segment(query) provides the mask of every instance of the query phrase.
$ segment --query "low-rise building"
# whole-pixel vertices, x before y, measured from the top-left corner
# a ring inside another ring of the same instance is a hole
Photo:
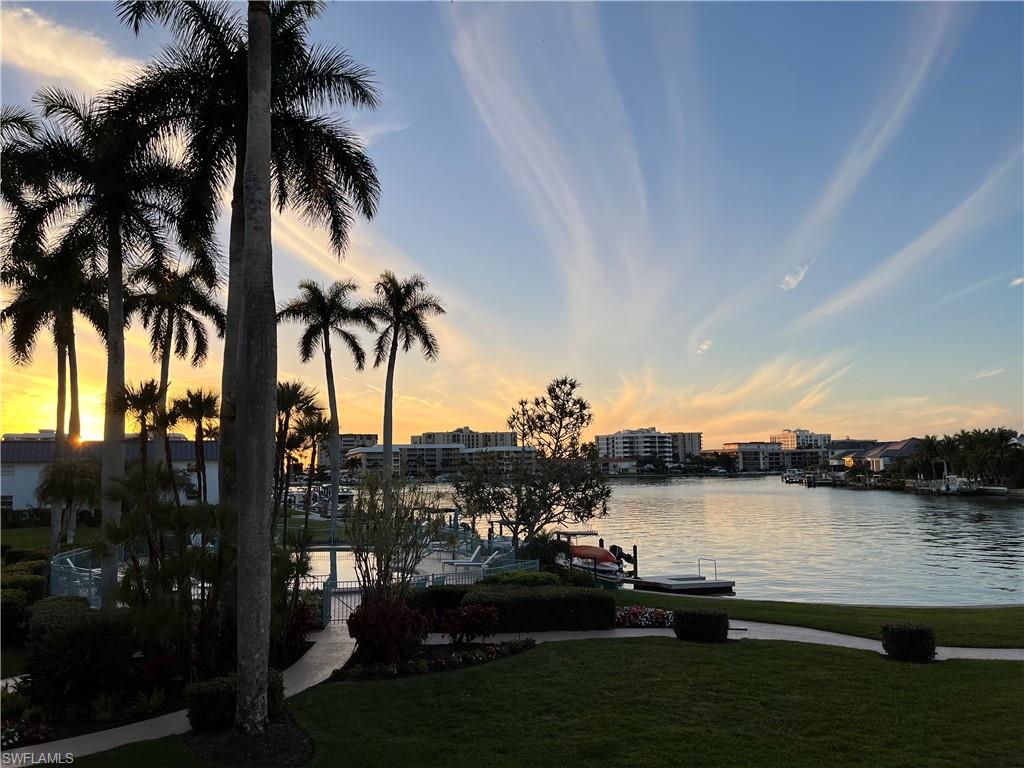
[[[514,446],[494,446],[478,448],[469,448],[459,443],[432,444],[418,443],[414,444],[398,444],[392,446],[392,469],[401,473],[416,475],[425,474],[432,475],[456,472],[486,460],[494,460],[504,464],[518,458],[534,456],[535,451],[532,447]],[[384,460],[383,445],[353,448],[346,455],[346,463],[356,462],[361,473],[382,470]]]
[[[683,462],[688,458],[700,456],[702,449],[702,432],[671,432],[673,452],[672,461],[679,463]]]
[[[470,429],[467,425],[449,431],[429,432],[411,436],[410,441],[413,445],[435,444],[440,445],[459,444],[471,449],[482,448],[515,446],[517,441],[515,433],[510,431],[500,431],[480,432]]]
[[[897,459],[910,459],[922,448],[922,441],[914,436],[905,440],[882,443],[864,453],[863,460],[867,462],[872,472],[881,472],[887,470]]]
[[[817,433],[804,429],[799,428],[795,429],[786,429],[769,437],[769,442],[781,444],[785,450],[792,450],[808,448],[827,448],[831,442],[831,434],[825,433]]]
[[[722,452],[734,456],[736,463],[736,472],[779,472],[789,469],[809,469],[829,466],[830,453],[827,448],[811,448],[785,449],[779,442],[732,442],[723,444]]]
[[[378,444],[378,434],[340,433],[340,453],[342,464],[348,452],[356,448],[373,446]],[[330,461],[329,442],[320,442],[317,453],[317,469],[328,469]]]

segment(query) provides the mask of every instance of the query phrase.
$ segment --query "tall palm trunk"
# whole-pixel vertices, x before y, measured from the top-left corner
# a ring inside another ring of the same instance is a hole
[[[67,373],[66,369],[67,355],[66,347],[62,339],[63,333],[58,329],[56,342],[57,358],[57,393],[56,416],[56,426],[54,444],[54,458],[58,460],[64,458],[66,443],[65,422]]]
[[[173,324],[169,312],[166,316],[168,326],[161,344],[161,362],[159,386],[158,414],[162,417],[167,413],[167,394],[169,386],[169,371],[173,339]],[[160,432],[167,432],[162,427]]]
[[[398,349],[398,333],[396,328],[393,333],[386,377],[384,400],[382,475],[385,482],[385,505],[391,495],[387,493],[388,483],[392,477],[393,451],[393,439],[392,434],[393,414],[394,378]]]
[[[257,734],[265,731],[268,719],[267,694],[270,629],[271,569],[270,518],[271,514],[276,400],[276,325],[271,234],[270,156],[271,146],[271,54],[270,3],[266,0],[250,0],[248,7],[248,111],[244,192],[245,210],[244,294],[237,363],[236,407],[237,411],[238,586],[237,687],[236,728],[244,734]]]
[[[220,421],[220,451],[218,465],[219,500],[222,508],[235,511],[236,475],[235,427],[236,421],[236,396],[239,336],[243,305],[244,243],[245,239],[244,174],[245,152],[243,135],[238,142],[230,219],[228,289],[226,306],[225,345],[222,369]]]
[[[104,528],[120,521],[121,513],[120,503],[109,498],[117,481],[124,473],[125,456],[124,437],[124,415],[117,406],[114,395],[123,391],[125,381],[123,257],[120,221],[110,221],[108,225],[107,283],[108,317],[107,359],[104,416],[104,436],[101,457],[101,518]],[[101,590],[104,603],[110,603],[117,579],[116,542],[107,542],[109,552],[102,558],[101,573]]]
[[[73,318],[73,314],[69,313],[67,324],[67,349],[69,382],[70,408],[68,428],[68,439],[73,449],[79,445],[81,437],[81,427],[79,393],[77,352]]]
[[[312,498],[313,476],[316,464],[317,452],[317,442],[316,438],[312,442],[309,470],[304,506],[304,518],[302,532],[299,545],[300,557],[304,561],[308,548],[308,529]],[[293,616],[298,600],[301,577],[298,568],[296,569],[290,607],[287,616]],[[332,549],[332,558],[334,553]]]
[[[330,491],[331,495],[329,505],[331,523],[330,576],[333,580],[337,581],[337,553],[333,546],[336,542],[340,464],[340,426],[330,343],[330,329],[326,327],[323,331],[323,340],[330,418],[329,458],[330,472]]]

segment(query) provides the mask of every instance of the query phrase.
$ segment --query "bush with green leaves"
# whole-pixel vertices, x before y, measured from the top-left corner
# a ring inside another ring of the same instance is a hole
[[[128,609],[83,610],[74,603],[65,603],[58,608],[53,603],[41,612],[33,611],[30,623],[27,664],[30,695],[33,701],[65,705],[90,704],[101,694],[115,694],[132,690],[137,678],[135,653],[138,649],[136,634]]]
[[[544,571],[535,572],[523,571],[514,571],[485,576],[478,584],[493,584],[529,587],[558,585],[560,581],[558,574]]]
[[[28,615],[28,609],[26,595],[22,589],[11,589],[5,588],[0,591],[0,635],[5,643],[14,643],[19,641],[23,635]]]
[[[931,626],[904,623],[902,624],[885,624],[882,628],[882,645],[887,655],[897,660],[921,663],[930,661],[935,657],[936,645],[934,630]]]
[[[237,693],[237,679],[234,675],[213,678],[189,685],[185,692],[185,699],[189,723],[195,730],[225,728],[232,726],[235,717]],[[283,677],[279,671],[271,669],[269,673],[268,686],[268,711],[271,718],[282,709],[284,697]]]
[[[40,576],[45,576],[49,566],[49,560],[31,559],[33,560],[22,560],[6,567],[4,572],[11,574],[24,574]]]
[[[90,611],[89,601],[85,597],[71,596],[51,596],[38,601],[30,607],[28,625],[29,643],[33,637],[37,637],[51,628],[63,626],[76,620],[78,615]]]
[[[432,629],[439,631],[442,617],[445,611],[458,607],[473,585],[440,585],[414,591],[409,594],[406,601],[409,606],[425,615],[429,620]]]
[[[729,618],[725,612],[711,609],[695,609],[691,610],[678,610],[673,613],[673,627],[676,637],[685,640],[699,642],[726,642],[729,628]]]
[[[482,585],[471,590],[463,600],[463,606],[482,605],[496,607],[498,614],[498,632],[559,631],[611,629],[615,624],[615,599],[608,591],[566,586],[545,586],[527,589],[500,585]]]
[[[596,582],[592,573],[581,569],[575,569],[561,568],[559,571],[559,576],[562,582],[571,586],[584,587],[596,587]]]
[[[26,601],[30,604],[42,599],[45,595],[45,580],[42,576],[25,573],[14,573],[7,571],[0,575],[0,584],[2,589],[14,589],[23,591],[26,597]]]

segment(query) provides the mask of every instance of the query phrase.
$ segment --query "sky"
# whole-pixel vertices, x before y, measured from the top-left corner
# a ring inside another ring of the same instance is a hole
[[[449,311],[436,325],[442,352],[435,363],[409,353],[397,363],[395,437],[462,426],[499,430],[518,398],[535,396],[554,376],[575,376],[595,411],[591,434],[636,427],[703,432],[705,448],[799,426],[840,436],[887,439],[1000,425],[1024,430],[1024,7],[1020,4],[422,4],[332,3],[312,27],[312,38],[341,47],[374,72],[383,96],[379,110],[342,113],[364,138],[383,187],[380,210],[372,222],[359,222],[342,260],[331,254],[326,236],[288,212],[274,219],[275,291],[279,302],[293,297],[298,280],[356,279],[366,293],[381,270],[424,274]],[[135,34],[118,23],[112,3],[9,3],[0,6],[0,84],[4,104],[29,105],[35,89],[53,84],[93,94],[159,52],[168,39],[160,28]],[[55,418],[55,360],[49,339],[42,338],[28,367],[2,361],[2,432],[52,428]],[[359,372],[336,350],[342,431],[380,432],[384,369]],[[84,434],[102,434],[104,354],[95,336],[79,322]],[[301,378],[324,393],[323,361],[299,362],[297,326],[279,330],[279,379]],[[173,362],[171,394],[196,386],[218,389],[223,346],[215,344],[204,368]],[[128,381],[157,376],[142,329],[128,333]]]

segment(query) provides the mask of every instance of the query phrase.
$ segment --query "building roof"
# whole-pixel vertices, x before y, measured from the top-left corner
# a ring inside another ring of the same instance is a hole
[[[864,454],[864,459],[899,458],[907,458],[913,455],[920,449],[921,442],[917,437],[912,437],[904,440],[885,443],[881,444],[876,447],[866,451]]]
[[[54,450],[54,442],[38,440],[1,440],[0,445],[0,464],[47,464],[53,462]],[[170,440],[172,462],[188,462],[195,459],[194,440]],[[99,458],[102,445],[102,441],[83,441],[75,453],[80,456],[92,456]],[[137,460],[140,454],[138,439],[125,440],[126,461]],[[208,462],[216,462],[219,457],[219,441],[205,441],[205,457]],[[149,456],[157,461],[162,458],[164,449],[161,443],[152,439],[149,444]]]

